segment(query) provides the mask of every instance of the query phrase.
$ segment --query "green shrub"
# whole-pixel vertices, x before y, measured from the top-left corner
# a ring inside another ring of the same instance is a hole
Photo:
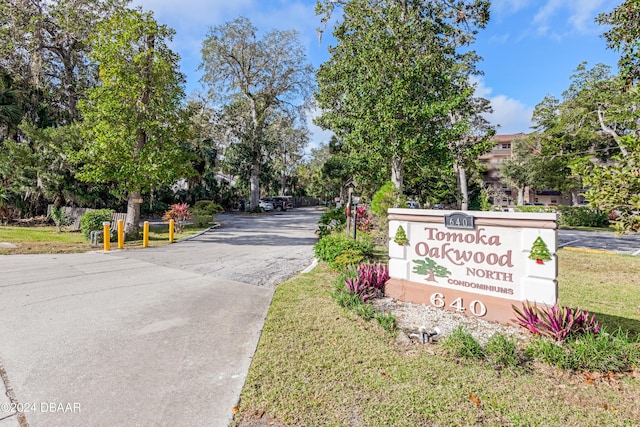
[[[371,202],[371,211],[377,219],[371,224],[375,224],[371,231],[372,237],[381,245],[388,245],[388,224],[387,212],[389,208],[400,207],[406,207],[406,198],[398,189],[393,182],[388,181],[373,195]]]
[[[110,222],[112,218],[113,210],[109,209],[99,209],[85,212],[82,217],[80,222],[81,230],[86,239],[90,241],[90,235],[91,231],[103,230],[103,222]]]
[[[608,214],[593,208],[578,206],[515,206],[515,212],[540,213],[559,213],[558,223],[560,226],[575,227],[581,226],[584,227],[609,227],[609,219]]]
[[[627,334],[618,331],[614,334],[601,332],[597,334],[588,333],[577,338],[563,343],[556,343],[547,339],[536,339],[527,349],[527,354],[534,358],[562,369],[578,371],[619,372],[625,372],[630,370],[640,362],[640,349],[637,344],[630,341]]]
[[[74,220],[73,216],[72,216],[62,207],[57,207],[53,206],[50,210],[49,214],[51,218],[55,224],[57,229],[57,232],[61,232],[61,228],[69,225],[73,224]]]
[[[554,213],[557,211],[556,207],[552,206],[523,205],[525,206],[514,206],[514,212],[535,213]]]
[[[399,207],[404,207],[406,200],[394,183],[388,180],[374,195],[371,204],[371,211],[378,216],[382,217],[386,217],[388,208]]]
[[[201,200],[196,202],[194,206],[191,210],[192,216],[192,220],[195,225],[199,227],[204,227],[210,224],[213,219],[213,217],[223,211],[223,208],[216,203],[212,201],[205,200]]]
[[[609,219],[607,214],[597,209],[587,207],[569,206],[558,206],[557,210],[560,214],[558,222],[562,226],[577,227],[575,226],[590,227],[609,227]]]
[[[345,250],[339,255],[334,259],[333,264],[337,270],[341,270],[353,266],[360,264],[364,261],[364,256],[360,250],[350,248]]]
[[[330,266],[336,270],[343,266],[336,263],[336,259],[344,253],[348,253],[348,258],[353,259],[360,254],[364,260],[369,259],[373,256],[374,246],[370,236],[362,233],[358,235],[356,240],[342,233],[335,233],[322,237],[314,246],[314,252],[317,258],[324,261]]]
[[[224,211],[224,210],[220,205],[215,202],[207,200],[200,200],[195,203],[192,209],[193,211],[197,211],[211,215],[216,215]]]
[[[494,333],[485,346],[485,352],[487,357],[495,367],[499,366],[506,367],[516,367],[521,364],[521,359],[518,353],[515,338],[508,338],[499,333]]]
[[[454,329],[452,333],[442,341],[442,348],[449,354],[456,357],[463,357],[471,359],[479,360],[485,357],[484,351],[481,346],[470,333],[465,330],[462,326],[459,326]]]
[[[347,218],[346,219],[345,207],[333,209],[322,214],[319,223],[318,229],[316,230],[316,234],[321,238],[335,232],[341,231],[345,229]]]

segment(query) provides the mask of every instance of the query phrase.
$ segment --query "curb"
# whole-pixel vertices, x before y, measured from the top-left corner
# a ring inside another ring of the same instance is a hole
[[[561,249],[578,252],[592,253],[609,254],[617,254],[617,252],[607,250],[591,249],[584,248],[570,247],[564,247]]]
[[[300,273],[305,274],[306,274],[311,272],[317,265],[319,260],[317,259],[319,258],[314,258],[311,264]]]
[[[15,393],[11,385],[6,371],[0,359],[0,390],[4,389],[4,394],[8,399],[10,403],[10,407],[15,406],[19,408],[19,402],[16,398]],[[20,427],[28,427],[29,425],[27,421],[24,413],[18,409],[17,411],[1,417],[0,419],[5,426],[4,420],[15,419],[17,423]]]
[[[196,234],[186,237],[176,240],[175,243],[179,243],[185,241],[198,237],[206,233],[211,230],[218,228],[222,224],[218,223],[217,223],[212,226]]]

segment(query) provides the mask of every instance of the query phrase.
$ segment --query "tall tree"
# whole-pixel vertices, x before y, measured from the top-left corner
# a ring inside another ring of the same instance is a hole
[[[640,138],[640,123],[638,119],[638,105],[640,105],[640,93],[637,86],[625,89],[625,82],[617,76],[611,74],[611,67],[601,64],[597,64],[591,69],[587,69],[587,64],[583,61],[576,69],[571,77],[572,81],[569,87],[563,94],[563,99],[562,113],[568,117],[563,122],[569,126],[568,130],[587,132],[595,132],[599,131],[609,136],[624,156],[628,156],[629,152],[624,139],[625,135],[633,134],[635,138]]]
[[[528,137],[514,139],[512,143],[512,157],[504,161],[500,166],[500,173],[504,182],[517,189],[517,204],[520,205],[524,204],[524,193],[527,188],[534,188],[539,187],[537,180],[536,167],[540,157],[540,152],[535,140]]]
[[[83,127],[86,145],[76,156],[76,160],[84,162],[77,178],[91,182],[117,182],[116,194],[127,198],[127,215],[125,225],[127,233],[139,231],[141,194],[159,186],[169,184],[188,173],[189,169],[180,143],[187,139],[188,121],[181,104],[184,98],[184,76],[178,71],[178,56],[167,47],[174,33],[171,29],[157,23],[152,14],[138,9],[118,13],[97,27],[92,39],[91,57],[99,67],[100,85],[89,90],[86,102],[79,104],[84,118]]]
[[[346,1],[318,0],[317,11],[327,19],[339,5],[343,7],[342,19],[335,27],[336,46],[330,47],[331,58],[321,66],[317,74],[318,88],[316,98],[323,113],[316,121],[322,127],[334,131],[351,151],[367,157],[371,172],[385,170],[390,174],[392,182],[402,191],[403,185],[403,173],[407,159],[418,155],[435,163],[446,161],[450,127],[446,122],[450,113],[462,104],[466,97],[453,82],[460,63],[474,58],[473,53],[462,55],[457,49],[472,42],[477,28],[483,27],[489,19],[488,1],[468,0],[356,0]]]
[[[491,149],[494,144],[490,139],[495,133],[495,129],[482,114],[492,111],[488,100],[471,95],[476,85],[471,85],[467,74],[463,73],[460,77],[460,92],[468,94],[462,103],[454,110],[449,113],[451,124],[451,137],[448,141],[448,147],[451,155],[458,186],[458,204],[460,209],[464,211],[469,209],[468,173],[473,167],[478,165],[478,157]]]
[[[579,194],[582,188],[582,179],[572,166],[580,159],[586,155],[600,155],[608,148],[607,139],[602,133],[594,132],[593,128],[577,126],[577,123],[584,123],[584,120],[576,120],[577,110],[571,108],[556,98],[548,95],[534,108],[532,119],[534,132],[528,136],[539,146],[540,160],[535,163],[536,171],[541,187],[557,190],[563,193],[570,192],[573,206],[579,205]]]
[[[309,139],[309,130],[297,120],[296,117],[280,115],[273,122],[269,127],[268,136],[273,142],[273,148],[271,161],[274,171],[278,174],[279,190],[279,195],[286,195],[288,190],[290,190],[290,183],[292,176],[300,164]]]
[[[0,26],[0,66],[9,72],[19,85],[30,88],[31,119],[38,124],[38,104],[45,103],[49,106],[48,116],[53,118],[57,124],[70,123],[78,118],[77,103],[85,89],[95,84],[95,71],[88,59],[90,46],[87,42],[97,23],[109,16],[116,11],[122,10],[129,0],[10,0],[0,2],[0,15],[3,22]]]
[[[640,1],[636,0],[625,0],[611,12],[598,15],[596,22],[605,25],[611,26],[611,28],[603,34],[609,48],[620,52],[621,56],[618,64],[621,76],[625,81],[628,86],[636,85],[640,79]]]
[[[203,81],[210,86],[210,96],[222,102],[241,99],[246,102],[250,116],[250,121],[240,135],[249,151],[251,206],[257,206],[260,193],[260,177],[262,154],[264,150],[265,130],[275,110],[285,109],[295,102],[309,94],[313,86],[312,67],[306,61],[306,56],[296,31],[271,31],[262,38],[258,38],[257,29],[247,18],[241,17],[211,29],[203,43],[201,68],[204,72]]]

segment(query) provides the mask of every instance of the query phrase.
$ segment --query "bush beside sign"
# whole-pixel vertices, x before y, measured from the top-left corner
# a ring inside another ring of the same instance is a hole
[[[396,236],[399,229],[404,230],[407,245],[389,244],[389,270],[391,278],[384,291],[388,296],[405,301],[426,304],[489,320],[510,323],[514,317],[511,305],[517,302],[528,301],[549,305],[555,304],[557,300],[557,259],[555,255],[557,247],[557,215],[553,213],[531,214],[504,212],[452,212],[437,210],[389,209],[389,236]]]

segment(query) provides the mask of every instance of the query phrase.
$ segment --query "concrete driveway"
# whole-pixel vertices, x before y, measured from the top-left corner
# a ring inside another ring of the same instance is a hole
[[[256,216],[224,214],[217,218],[223,226],[191,240],[160,248],[65,255],[0,256],[0,375],[7,388],[7,398],[0,392],[0,426],[226,426],[230,422],[264,323],[275,285],[293,276],[308,266],[313,257],[314,231],[321,211],[304,207],[283,213]]]

